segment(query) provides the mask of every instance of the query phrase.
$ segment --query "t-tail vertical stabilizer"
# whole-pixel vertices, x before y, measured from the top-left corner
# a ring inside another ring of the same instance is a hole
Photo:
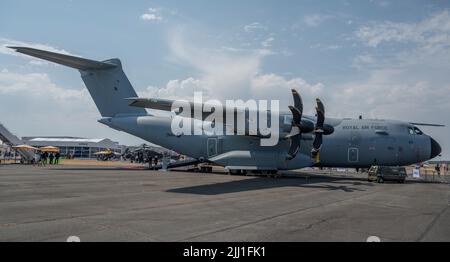
[[[132,107],[128,105],[129,101],[124,98],[137,97],[137,95],[129,80],[123,71],[121,63],[119,59],[112,59],[101,62],[73,56],[25,47],[10,47],[18,52],[66,66],[74,68],[79,70],[82,78],[94,101],[102,117],[112,117],[124,115],[147,115],[146,110],[142,108]]]

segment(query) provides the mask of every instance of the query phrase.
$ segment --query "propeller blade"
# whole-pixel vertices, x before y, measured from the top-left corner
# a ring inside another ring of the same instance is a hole
[[[325,117],[325,111],[324,106],[320,99],[318,98],[316,98],[317,106],[316,105],[317,118],[316,129],[322,129],[323,132],[323,128]]]
[[[315,138],[313,143],[313,147],[311,151],[311,156],[315,161],[316,163],[320,162],[320,156],[319,158],[320,152],[320,151],[322,143],[322,133],[316,133]]]
[[[294,89],[291,89],[294,101],[294,107],[298,109],[302,115],[303,109],[303,104],[302,99],[298,92]]]
[[[320,99],[316,99],[317,104],[316,108],[317,116],[317,120],[315,130],[314,129],[315,137],[313,143],[313,147],[311,151],[311,156],[315,159],[319,159],[318,157],[323,140],[324,127],[325,115],[325,111],[324,106]]]
[[[301,137],[301,134],[297,134],[299,135],[295,135],[290,138],[291,142],[290,148],[288,154],[286,158],[287,160],[291,160],[294,159],[297,154],[299,150]]]
[[[303,112],[303,104],[302,99],[299,93],[295,89],[291,89],[292,93],[294,102],[294,106],[289,106],[289,108],[292,113],[293,118],[291,131],[289,135],[287,135],[291,142],[289,150],[286,159],[289,160],[294,159],[297,154],[299,150],[301,139],[301,120]]]
[[[323,141],[323,137],[322,133],[317,133],[315,136],[315,138],[313,142],[313,150],[315,151],[319,151]]]
[[[298,108],[291,106],[289,106],[290,111],[292,112],[293,118],[293,126],[298,126],[298,127],[300,126],[302,113],[301,112]]]
[[[290,138],[296,135],[299,135],[301,132],[300,128],[296,126],[293,126],[290,132],[286,137],[286,138]]]

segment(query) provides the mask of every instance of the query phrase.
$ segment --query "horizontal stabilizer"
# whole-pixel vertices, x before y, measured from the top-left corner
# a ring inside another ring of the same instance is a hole
[[[81,70],[96,70],[109,69],[117,67],[117,65],[111,63],[105,62],[101,62],[73,56],[51,52],[32,48],[26,47],[15,47],[9,46],[9,48],[13,49],[18,52],[35,57],[70,67]]]

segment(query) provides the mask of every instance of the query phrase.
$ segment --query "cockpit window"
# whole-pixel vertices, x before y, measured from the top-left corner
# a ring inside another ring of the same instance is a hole
[[[419,128],[415,127],[408,127],[408,131],[410,135],[423,135],[423,133]]]
[[[422,135],[423,133],[419,128],[415,127],[414,128],[414,133],[418,135]]]

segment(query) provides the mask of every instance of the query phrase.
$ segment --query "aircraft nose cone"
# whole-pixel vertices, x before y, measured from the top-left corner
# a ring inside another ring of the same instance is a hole
[[[437,141],[430,137],[431,143],[431,154],[430,159],[434,158],[440,154],[441,152],[441,147],[438,143]]]

